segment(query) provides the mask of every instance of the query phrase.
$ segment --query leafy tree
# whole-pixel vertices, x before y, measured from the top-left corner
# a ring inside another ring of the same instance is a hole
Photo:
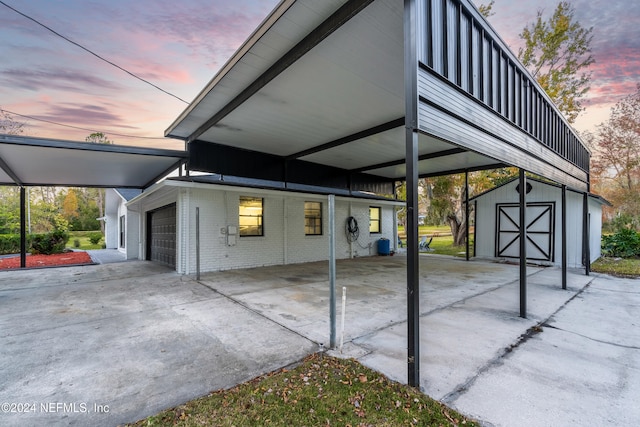
[[[62,207],[62,213],[67,221],[72,222],[74,218],[78,218],[78,199],[75,192],[73,188],[70,188],[64,196]]]
[[[599,125],[596,135],[590,135],[595,151],[592,164],[592,172],[597,178],[597,185],[602,194],[616,206],[619,215],[625,215],[632,218],[631,222],[636,224],[640,223],[640,200],[638,196],[640,189],[640,83],[635,92],[620,101],[611,109],[609,120]]]
[[[4,134],[15,135],[22,134],[24,131],[27,124],[24,122],[19,122],[13,119],[11,115],[1,108],[0,109],[0,133]]]
[[[489,0],[491,1],[487,4],[481,4],[478,6],[478,10],[482,16],[483,15],[485,18],[489,18],[489,17],[494,15],[495,13],[492,9],[494,5],[495,1],[493,0]]]
[[[109,140],[105,133],[99,132],[95,132],[88,136],[85,140],[87,142],[102,144],[113,144],[113,141]],[[104,217],[105,197],[106,197],[104,189],[98,189],[96,194],[97,198],[97,203],[100,217]],[[102,233],[104,233],[104,222],[100,221],[100,228]]]
[[[536,22],[526,26],[520,34],[520,38],[525,42],[525,46],[519,49],[518,56],[520,60],[551,98],[569,122],[573,123],[583,109],[582,99],[588,91],[592,73],[587,70],[594,60],[591,54],[592,27],[587,29],[575,20],[573,7],[570,3],[563,1],[558,3],[554,12],[547,22],[543,20],[543,10],[538,10]]]
[[[113,141],[109,140],[106,134],[105,134],[101,132],[94,132],[85,138],[86,143],[87,142],[101,144],[113,144]]]

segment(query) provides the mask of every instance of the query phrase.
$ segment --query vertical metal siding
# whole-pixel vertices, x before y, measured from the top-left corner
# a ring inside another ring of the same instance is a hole
[[[432,51],[432,56],[431,61],[433,69],[439,74],[445,76],[444,63],[443,59],[444,55],[443,51],[445,44],[444,37],[443,12],[442,8],[443,4],[442,0],[432,0],[431,17],[431,21]]]
[[[459,63],[458,59],[459,37],[460,39],[459,28],[460,27],[458,9],[453,2],[446,1],[446,25],[447,31],[446,36],[448,52],[447,57],[447,63],[448,77],[450,81],[460,87],[459,76]]]
[[[459,77],[460,81],[459,84],[465,92],[470,92],[471,75],[470,60],[471,49],[470,48],[470,23],[467,17],[462,12],[460,8],[458,8],[460,22],[459,53]]]
[[[531,77],[488,27],[485,31],[483,19],[462,0],[423,0],[417,2],[419,23],[423,36],[418,38],[419,61],[465,92],[471,95],[533,137],[540,143],[584,170],[588,172],[589,154],[568,125]]]

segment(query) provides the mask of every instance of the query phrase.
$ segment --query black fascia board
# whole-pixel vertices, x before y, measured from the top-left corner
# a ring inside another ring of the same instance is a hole
[[[353,173],[349,170],[296,159],[288,160],[284,157],[266,153],[197,140],[188,145],[189,153],[188,170],[195,171],[275,181],[331,187],[348,190],[358,190],[385,189],[377,192],[393,192],[393,179],[365,173]]]

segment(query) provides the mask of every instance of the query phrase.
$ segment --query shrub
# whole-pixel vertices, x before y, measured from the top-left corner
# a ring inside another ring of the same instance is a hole
[[[75,248],[79,248],[81,244],[79,239],[74,239],[74,246]]]
[[[102,234],[99,232],[89,233],[88,237],[90,241],[93,245],[97,245],[99,243],[102,238]]]
[[[640,234],[633,230],[626,228],[622,228],[615,234],[607,236],[603,236],[602,243],[602,255],[615,257],[628,258],[640,256]]]
[[[49,233],[32,235],[31,244],[31,254],[45,254],[47,255],[52,254],[62,253],[69,239],[69,236],[67,232],[59,230],[54,231]]]
[[[0,254],[14,254],[20,252],[20,234],[4,234],[0,236]]]

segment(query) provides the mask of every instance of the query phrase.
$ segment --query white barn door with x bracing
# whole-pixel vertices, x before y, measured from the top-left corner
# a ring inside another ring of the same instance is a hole
[[[526,249],[527,259],[554,262],[554,234],[555,202],[540,202],[538,203],[528,203],[526,216],[527,226],[527,244]],[[520,222],[518,204],[496,204],[496,231],[496,257],[509,258],[519,258]]]

